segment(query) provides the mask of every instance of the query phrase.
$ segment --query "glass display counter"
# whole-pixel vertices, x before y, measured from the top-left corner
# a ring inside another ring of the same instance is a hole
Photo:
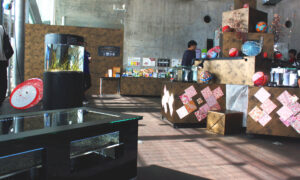
[[[7,166],[0,166],[0,177],[7,177],[37,169],[38,178],[42,179],[53,178],[67,178],[78,177],[85,178],[87,173],[91,176],[96,173],[100,173],[115,168],[120,168],[120,164],[123,164],[126,171],[122,176],[132,178],[136,176],[137,142],[137,132],[138,122],[142,117],[133,116],[101,111],[97,109],[89,108],[76,108],[74,109],[69,109],[50,111],[45,111],[30,113],[0,116],[0,147],[0,163]]]

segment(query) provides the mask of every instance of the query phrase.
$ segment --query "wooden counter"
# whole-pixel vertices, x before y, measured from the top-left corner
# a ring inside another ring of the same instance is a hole
[[[120,90],[120,94],[123,96],[161,96],[161,89],[163,82],[167,81],[169,79],[163,78],[147,78],[139,77],[141,78],[129,77],[122,77],[121,80]]]
[[[162,117],[166,118],[170,122],[176,127],[190,127],[205,126],[206,122],[206,117],[202,120],[198,120],[195,113],[200,110],[198,109],[207,103],[201,92],[205,88],[209,87],[212,91],[219,87],[220,87],[224,95],[216,100],[220,106],[221,110],[226,110],[226,85],[210,84],[187,83],[181,82],[164,82],[162,93]],[[197,105],[196,106],[196,110],[189,112],[189,114],[183,118],[180,118],[177,112],[177,110],[185,106],[179,97],[185,94],[185,90],[190,87],[194,87],[197,93],[196,95],[192,97],[193,104]],[[203,102],[199,104],[197,101],[200,97]],[[175,97],[173,102],[171,97]],[[165,103],[166,100],[169,103]]]
[[[292,96],[296,96],[300,98],[300,89],[298,88],[280,88],[266,87],[262,87],[268,92],[261,97],[268,97],[270,94],[269,100],[270,100],[274,103],[273,106],[277,108],[273,108],[269,111],[271,112],[269,116],[271,117],[271,120],[264,126],[259,123],[259,120],[257,123],[250,115],[252,110],[256,107],[260,109],[261,111],[263,110],[261,106],[262,104],[255,96],[255,94],[260,90],[264,90],[259,87],[249,87],[249,94],[248,99],[249,97],[248,109],[247,132],[248,133],[255,134],[270,135],[279,136],[296,137],[300,138],[300,134],[290,125],[288,128],[280,119],[280,115],[279,117],[278,112],[283,106],[283,104],[277,99],[282,93],[286,91],[287,92]],[[267,107],[271,107],[273,105],[267,105]],[[299,103],[299,99],[295,102]],[[270,111],[274,109],[272,112]]]

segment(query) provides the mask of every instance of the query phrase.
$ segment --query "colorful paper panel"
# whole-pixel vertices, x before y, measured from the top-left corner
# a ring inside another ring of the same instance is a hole
[[[195,111],[196,109],[197,111],[197,107],[196,104],[192,101],[190,101],[190,102],[184,105],[188,112],[191,113]]]

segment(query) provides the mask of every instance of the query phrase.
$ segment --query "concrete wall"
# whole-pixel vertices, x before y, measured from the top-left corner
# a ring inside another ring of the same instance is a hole
[[[213,38],[215,30],[221,25],[222,13],[224,11],[230,10],[233,4],[233,0],[56,0],[56,22],[60,25],[62,16],[66,16],[66,25],[92,27],[124,28],[124,63],[126,64],[127,57],[131,56],[144,57],[158,57],[181,58],[183,52],[186,48],[186,45],[189,40],[194,39],[198,42],[200,48],[206,48],[206,38]],[[258,0],[258,9],[269,13],[269,22],[271,22],[274,13],[281,14],[283,23],[287,18],[291,18],[295,12],[294,26],[292,34],[286,32],[290,30],[284,30],[286,36],[284,40],[288,42],[290,48],[295,48],[300,50],[300,46],[298,42],[300,39],[299,33],[300,23],[296,20],[300,19],[300,4],[300,0],[284,0],[276,6],[267,7],[263,6],[260,0]],[[126,13],[113,10],[113,3],[119,7],[123,4],[126,4]],[[210,15],[212,19],[211,23],[207,24],[203,22],[204,15]]]

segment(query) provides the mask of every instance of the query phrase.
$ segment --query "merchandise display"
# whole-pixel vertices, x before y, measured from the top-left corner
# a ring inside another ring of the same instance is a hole
[[[207,49],[202,49],[201,56],[202,59],[206,59],[207,57]]]

